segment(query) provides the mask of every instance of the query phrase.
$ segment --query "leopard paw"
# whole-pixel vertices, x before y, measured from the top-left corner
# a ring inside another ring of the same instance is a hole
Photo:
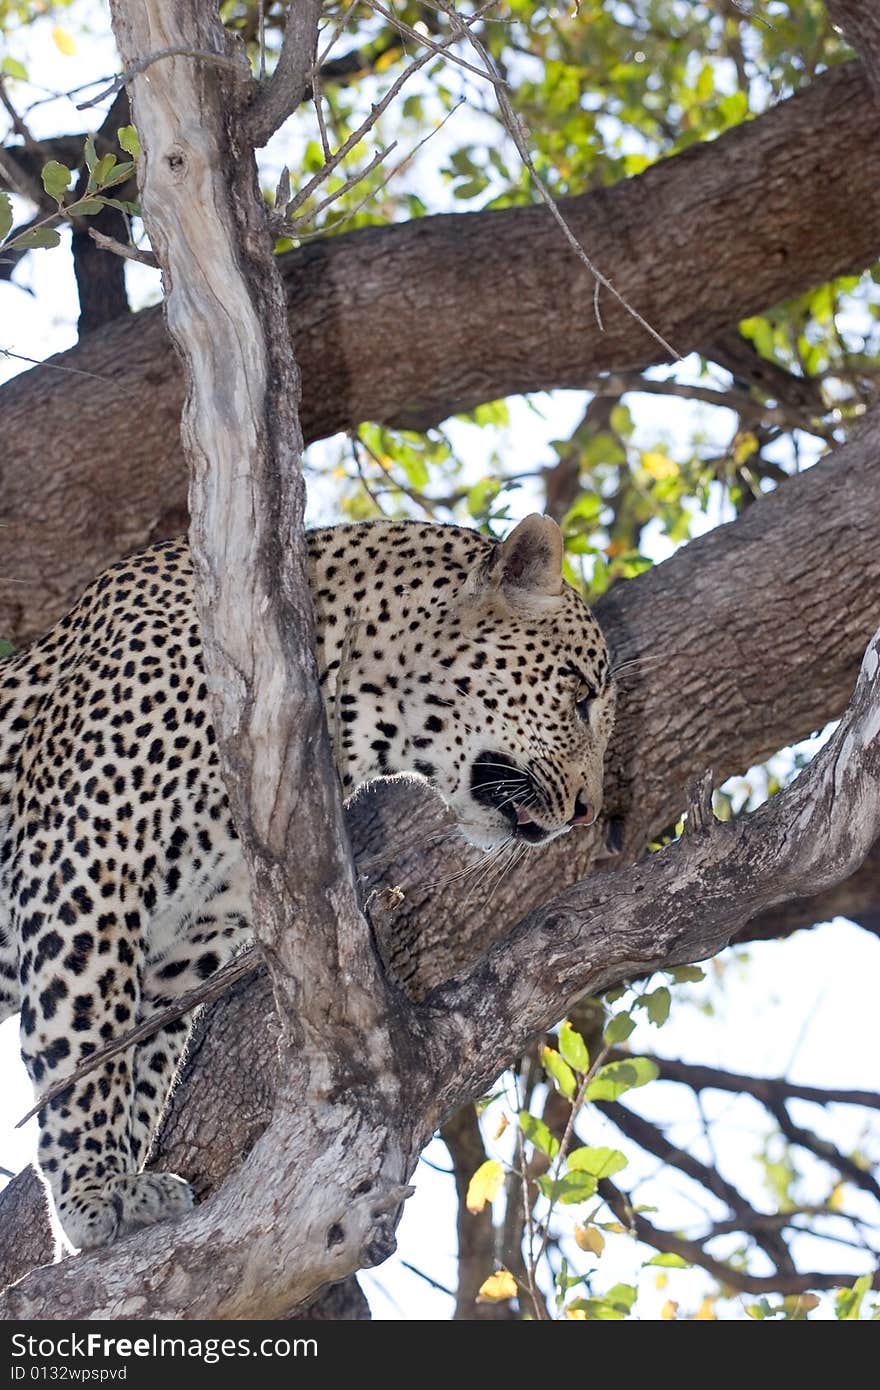
[[[74,1249],[87,1250],[108,1245],[134,1231],[163,1221],[177,1219],[193,1207],[193,1195],[188,1183],[174,1174],[150,1172],[117,1177],[102,1186],[85,1188],[65,1195],[58,1207],[58,1217],[66,1239]]]

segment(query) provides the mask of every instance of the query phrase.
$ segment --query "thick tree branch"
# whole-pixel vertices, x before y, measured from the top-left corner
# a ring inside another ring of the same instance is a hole
[[[800,929],[838,917],[847,918],[875,935],[880,935],[880,842],[873,848],[859,869],[847,879],[824,892],[812,897],[801,896],[754,916],[737,935],[737,942],[784,938]]]
[[[578,387],[601,371],[631,369],[657,360],[655,346],[627,314],[608,305],[603,334],[594,321],[591,282],[543,208],[527,208],[420,220],[321,240],[282,259],[303,382],[303,430],[307,441],[370,419],[422,425],[506,393],[559,386]],[[568,223],[622,292],[682,350],[704,348],[744,317],[845,271],[861,269],[880,253],[880,117],[859,64],[847,64],[823,75],[806,91],[718,139],[662,162],[641,176],[561,204]],[[0,634],[21,640],[49,626],[104,564],[142,543],[184,529],[185,485],[177,436],[183,382],[157,313],[147,313],[90,335],[89,342],[6,385],[0,394],[0,494],[3,498],[4,562],[0,576]],[[66,439],[75,417],[80,440],[101,439],[100,452],[52,450],[49,467],[46,441]],[[108,400],[124,402],[126,425],[115,449],[105,435]],[[59,367],[100,377],[91,393]]]
[[[102,251],[93,233],[128,240],[128,228],[124,215],[117,209],[106,205],[94,216],[74,226],[71,245],[80,309],[78,332],[81,338],[129,312],[123,260]],[[128,93],[123,89],[116,96],[96,135],[96,148],[117,151],[116,131],[130,120]],[[126,200],[134,196],[134,179],[113,191],[113,197]],[[76,199],[83,197],[88,186],[89,170],[83,167],[75,192]]]
[[[247,133],[255,147],[262,147],[305,97],[316,54],[319,22],[323,7],[323,0],[298,0],[288,8],[282,46],[274,72],[253,100],[246,118]]]
[[[863,61],[877,100],[880,104],[880,17],[876,5],[860,0],[826,0],[826,7],[832,20],[842,31],[845,37]]]

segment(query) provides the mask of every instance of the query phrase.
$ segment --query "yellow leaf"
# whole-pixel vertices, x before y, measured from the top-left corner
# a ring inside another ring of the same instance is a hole
[[[650,476],[656,480],[664,480],[677,476],[680,470],[677,463],[660,452],[654,451],[647,451],[642,456],[642,462],[643,466]]]
[[[833,1211],[837,1211],[841,1208],[844,1192],[844,1186],[843,1182],[838,1182],[834,1187],[827,1201],[828,1208]]]
[[[759,442],[755,434],[749,431],[739,431],[734,440],[733,454],[735,465],[740,466],[745,462],[759,449]]]
[[[678,1307],[678,1303],[672,1300],[667,1300],[664,1304],[661,1311],[661,1320],[676,1320]]]
[[[502,1167],[497,1161],[487,1160],[476,1171],[470,1179],[466,1196],[467,1209],[473,1213],[480,1213],[488,1203],[492,1201],[500,1189],[504,1176]]]
[[[714,1300],[708,1297],[702,1301],[699,1309],[694,1316],[694,1320],[717,1320],[717,1316],[714,1310]],[[816,1301],[818,1305],[818,1298]]]
[[[517,1296],[517,1285],[512,1275],[507,1270],[501,1270],[488,1277],[481,1286],[477,1298],[477,1302],[498,1302],[507,1300]]]
[[[605,1246],[605,1239],[601,1232],[593,1226],[582,1226],[578,1225],[575,1229],[575,1242],[581,1250],[600,1256]]]
[[[565,1316],[566,1320],[589,1320],[585,1310],[567,1306],[565,1310]]]
[[[65,30],[60,27],[54,26],[51,32],[54,43],[60,52],[66,56],[74,56],[76,52],[76,45],[70,34]]]
[[[499,1124],[494,1136],[494,1140],[498,1140],[502,1136],[509,1124],[509,1118],[507,1114],[503,1113]]]
[[[393,47],[378,57],[373,67],[373,72],[378,74],[386,70],[398,62],[401,56],[401,48]]]
[[[628,541],[621,539],[612,539],[604,548],[604,552],[608,557],[613,559],[622,554],[627,552],[630,547]]]
[[[668,1283],[668,1273],[664,1270],[659,1270],[654,1279],[656,1289],[659,1291],[665,1289]]]

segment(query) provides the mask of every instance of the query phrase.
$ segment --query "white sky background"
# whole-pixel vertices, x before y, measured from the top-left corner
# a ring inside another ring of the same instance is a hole
[[[880,969],[880,940],[848,924],[839,921],[781,942],[752,946],[747,969],[730,951],[724,954],[708,983],[675,991],[671,1020],[661,1032],[642,1023],[629,1041],[632,1047],[757,1075],[782,1075],[810,1085],[871,1089],[880,1079],[876,1048],[876,983]],[[376,1318],[449,1318],[452,1301],[403,1266],[408,1261],[441,1283],[455,1286],[455,1203],[452,1179],[423,1162],[399,1231],[399,1255],[363,1279]],[[30,254],[10,284],[0,284],[0,349],[38,360],[74,344],[77,304],[69,256],[65,249]],[[63,57],[51,37],[52,24],[67,22],[64,10],[34,23],[10,51],[42,85],[61,91],[118,69],[104,6],[90,2],[77,4],[69,24],[78,46],[74,57]],[[762,1113],[751,1100],[710,1092],[705,1107],[719,1120],[725,1175],[748,1192],[760,1208],[772,1206],[752,1159],[767,1133]],[[549,440],[565,437],[583,413],[585,397],[579,392],[535,398],[544,420],[519,401],[511,402],[511,426],[492,439],[499,452],[539,466],[552,461]],[[31,1106],[31,1089],[17,1054],[17,1020],[0,1026],[0,1165],[15,1172],[33,1157],[36,1123],[16,1132],[14,1121]],[[690,434],[696,421],[723,446],[731,434],[733,416],[686,402],[635,396],[628,399],[643,446],[657,447],[659,427],[671,443]],[[663,1209],[653,1218],[659,1225],[698,1229],[702,1217],[689,1184],[647,1163],[639,1173],[625,1172],[626,1187],[638,1176],[637,1201],[650,1203],[662,1193]],[[674,1119],[673,1139],[696,1153],[703,1144],[702,1120],[684,1090],[657,1083],[632,1098],[633,1108],[664,1122]],[[418,166],[420,191],[433,212],[459,208],[436,173],[445,152],[465,140],[464,123],[481,119],[462,107],[425,151]],[[600,1292],[618,1280],[632,1282],[649,1253],[626,1237],[612,1237],[593,1291]],[[98,126],[104,109],[76,113],[70,100],[38,106],[28,119],[36,136]],[[705,1285],[700,1275],[670,1271],[665,1290],[645,1289],[636,1315],[653,1318],[668,1296],[694,1309]],[[855,1112],[840,1106],[826,1114],[804,1105],[794,1118],[829,1135],[845,1150],[860,1142]],[[804,1236],[797,1254],[817,1268],[867,1269],[841,1247]],[[479,478],[488,446],[485,433],[454,422],[449,428],[457,451]],[[131,299],[138,307],[158,297],[158,274],[127,263]],[[267,152],[266,172],[275,175],[283,162],[295,169],[297,140],[282,132]],[[610,1123],[591,1114],[582,1127],[583,1141],[623,1146]],[[449,1168],[445,1147],[436,1140],[425,1157],[440,1169]],[[512,505],[525,514],[539,498],[525,489],[512,495]],[[27,367],[20,360],[0,356],[0,381]],[[43,94],[15,83],[11,93],[20,107]],[[329,495],[311,506],[312,520],[331,520]],[[673,547],[656,534],[647,552],[663,560]],[[712,517],[695,517],[695,533],[723,519],[718,508]],[[877,1129],[865,1145],[876,1161],[880,1156]],[[488,1112],[487,1133],[498,1125],[498,1103]],[[92,35],[80,37],[82,14],[90,15]],[[702,1012],[711,991],[715,1013]],[[725,1315],[744,1316],[735,1301]]]

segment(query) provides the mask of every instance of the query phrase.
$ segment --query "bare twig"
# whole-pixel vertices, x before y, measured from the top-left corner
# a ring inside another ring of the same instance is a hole
[[[396,164],[392,167],[374,189],[370,190],[355,206],[331,224],[326,224],[316,231],[305,236],[300,232],[296,233],[301,241],[313,236],[325,236],[331,230],[335,232],[357,215],[366,204],[377,196],[399,172],[408,166],[422,147],[439,132],[449,119],[464,103],[463,99],[450,109],[438,124],[427,134]],[[340,189],[331,199],[325,200],[321,207],[339,197],[344,190]],[[297,218],[297,225],[306,220]],[[317,209],[309,216],[314,217],[317,213]],[[365,170],[361,177],[370,171]],[[466,489],[462,495],[466,495]]]
[[[325,161],[330,159],[331,153],[323,111],[323,93],[319,71],[316,65],[312,74],[312,99],[315,111],[321,142],[322,149]]]
[[[779,1100],[800,1099],[815,1102],[822,1105],[845,1104],[880,1109],[880,1093],[868,1091],[814,1087],[802,1085],[780,1078],[755,1077],[696,1064],[692,1064],[643,1053],[657,1066],[661,1078],[686,1085],[696,1092],[711,1089],[749,1094],[768,1106]],[[625,1060],[628,1054],[616,1049],[612,1054],[612,1060]]]
[[[311,220],[319,215],[323,210],[348,192],[367,177],[397,147],[397,141],[392,141],[389,145],[379,150],[364,168],[355,172],[339,189],[335,190],[318,203],[312,211],[290,221],[285,220],[283,225],[293,231],[302,224]]]
[[[143,251],[132,245],[127,245],[110,236],[106,235],[95,228],[89,228],[89,236],[101,248],[117,256],[154,268],[158,268],[158,261],[152,252]]]
[[[798,428],[821,437],[830,437],[831,431],[818,426],[813,418],[780,406],[773,407],[755,399],[742,391],[725,390],[669,380],[654,380],[638,374],[614,373],[607,376],[594,378],[586,388],[600,395],[612,395],[617,398],[627,393],[662,395],[697,401],[728,409],[746,417],[778,425],[786,429]]]
[[[458,66],[495,87],[503,80],[494,72],[478,67],[450,51],[448,43],[444,41],[438,42],[408,24],[390,11],[377,0],[367,0],[369,7],[384,18],[403,35],[428,48],[436,55],[444,57]],[[463,37],[461,33],[457,33],[456,40]],[[472,22],[469,16],[466,23]]]
[[[249,946],[233,960],[219,970],[206,981],[183,994],[171,1005],[160,1011],[88,1056],[69,1074],[53,1083],[14,1127],[20,1128],[49,1102],[110,1058],[149,1038],[168,1024],[219,997],[235,984],[256,971],[263,962],[262,953],[254,946]]]
[[[517,1126],[516,1142],[521,1182],[521,1193],[524,1223],[527,1235],[527,1245],[525,1263],[527,1286],[537,1320],[549,1320],[549,1316],[537,1291],[536,1282],[536,1263],[534,1253],[534,1226],[531,1201],[529,1195],[529,1181],[524,1156],[524,1146],[521,1128]]]
[[[677,1254],[688,1263],[702,1268],[723,1286],[736,1291],[758,1295],[766,1293],[797,1294],[813,1290],[834,1290],[854,1283],[859,1274],[818,1272],[779,1274],[759,1276],[715,1258],[706,1252],[699,1243],[654,1226],[643,1214],[634,1210],[625,1196],[608,1178],[599,1182],[599,1192],[619,1221],[634,1233],[639,1240],[661,1252]],[[880,1289],[880,1269],[872,1274],[872,1287]]]
[[[372,106],[369,114],[322,167],[300,190],[287,209],[288,216],[295,212],[327,178],[345,157],[375,125],[379,118],[395,98],[406,81],[429,62],[434,55],[433,50],[429,50],[411,63],[398,77],[379,101]],[[471,24],[476,23],[495,1],[487,0],[463,26],[467,32]],[[458,40],[459,35],[455,32],[440,44],[442,50]]]
[[[120,74],[104,89],[95,96],[84,102],[77,104],[76,110],[83,110],[99,104],[108,97],[114,95],[125,85],[135,77],[141,74],[159,60],[171,57],[187,57],[223,68],[237,75],[240,80],[249,79],[249,74],[239,61],[220,54],[178,45],[173,45],[154,52],[137,61]]]

